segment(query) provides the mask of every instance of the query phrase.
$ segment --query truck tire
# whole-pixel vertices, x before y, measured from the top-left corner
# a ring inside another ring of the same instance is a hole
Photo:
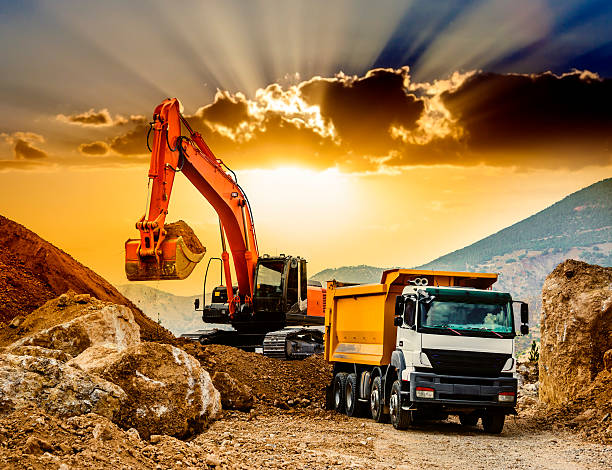
[[[352,374],[348,374],[345,387],[345,392],[346,414],[351,417],[358,417],[362,416],[362,411],[363,407],[361,402],[358,401],[358,395],[359,397],[358,388],[357,377],[355,373],[350,373]]]
[[[345,392],[347,376],[347,373],[343,372],[335,374],[333,381],[333,400],[334,408],[337,412],[341,413],[345,413],[346,405],[346,399]]]
[[[477,425],[479,418],[477,415],[471,414],[460,414],[459,418],[461,425],[466,426],[472,427]]]
[[[396,380],[392,386],[390,400],[390,417],[392,425],[398,430],[405,429],[411,425],[412,421],[411,411],[404,410],[402,407],[401,388],[401,384],[399,380]]]
[[[387,416],[384,412],[384,389],[382,385],[381,377],[379,375],[373,379],[370,394],[370,410],[372,418],[377,422],[381,423],[386,422]]]
[[[505,416],[504,412],[494,411],[489,411],[483,416],[482,420],[483,428],[486,433],[493,434],[500,434],[502,431],[504,426]]]

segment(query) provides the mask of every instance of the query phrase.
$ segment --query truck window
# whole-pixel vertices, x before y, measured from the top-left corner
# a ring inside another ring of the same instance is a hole
[[[513,323],[512,310],[507,303],[501,304],[473,303],[454,301],[435,300],[429,304],[420,301],[420,325],[424,330],[431,329],[452,329],[456,330],[501,333],[513,333]]]

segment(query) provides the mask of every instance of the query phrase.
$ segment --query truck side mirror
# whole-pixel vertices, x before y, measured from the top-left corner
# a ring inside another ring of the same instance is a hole
[[[197,310],[199,309],[200,303],[199,298],[196,298],[194,301],[194,309]]]
[[[522,324],[520,327],[520,331],[521,335],[528,335],[529,331],[529,326],[526,324]]]
[[[521,303],[520,313],[521,319],[521,323],[526,324],[528,323],[529,319],[529,308],[527,303]]]
[[[404,312],[404,298],[401,294],[396,297],[395,306],[395,316],[403,316]]]
[[[405,322],[409,327],[413,327],[415,324],[415,318],[416,302],[408,298],[405,304],[404,317]]]
[[[403,319],[401,315],[396,315],[394,318],[394,326],[399,327],[403,325]]]

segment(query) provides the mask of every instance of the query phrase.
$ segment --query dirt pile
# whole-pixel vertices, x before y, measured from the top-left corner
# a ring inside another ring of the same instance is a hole
[[[155,469],[206,469],[220,466],[227,462],[212,454],[208,448],[199,446],[167,436],[155,436],[150,442],[142,439],[136,429],[123,430],[104,417],[92,413],[66,419],[62,419],[36,408],[30,408],[13,412],[0,419],[0,469],[30,469],[39,470],[54,469],[69,470],[99,468],[150,470]]]
[[[612,268],[606,268],[572,260],[568,260],[559,265],[546,279],[542,292],[543,306],[541,329],[540,374],[540,400],[553,405],[560,404],[576,396],[578,392],[584,390],[604,368],[604,354],[612,348]]]
[[[219,393],[214,387],[210,377],[197,360],[175,346],[149,342],[141,342],[138,327],[129,308],[95,299],[88,295],[69,293],[50,301],[27,317],[15,334],[11,327],[4,327],[2,332],[8,331],[9,335],[3,338],[5,343],[12,333],[20,339],[0,350],[0,415],[32,405],[61,417],[74,416],[92,412],[105,416],[124,429],[135,428],[147,439],[151,434],[165,434],[184,438],[201,431],[217,416],[221,408]]]
[[[541,344],[539,364],[539,398],[549,409],[547,419],[561,425],[577,429],[588,437],[612,443],[612,383],[610,370],[606,370],[604,358],[611,356],[612,342],[612,268],[606,268],[572,260],[568,260],[559,265],[547,278],[543,288],[543,308],[541,328]]]
[[[322,355],[316,355],[300,361],[282,361],[265,357],[260,354],[242,351],[228,346],[216,345],[205,346],[185,340],[177,340],[177,344],[187,352],[199,360],[203,367],[213,375],[217,372],[226,372],[237,381],[250,387],[260,404],[266,406],[275,406],[282,409],[321,409],[325,401],[325,388],[331,381],[332,366],[323,359]]]
[[[177,237],[182,237],[185,244],[193,253],[198,254],[205,252],[205,248],[200,241],[192,229],[183,220],[179,220],[178,222],[164,224],[164,228],[167,233],[166,238]]]
[[[26,316],[49,300],[70,290],[83,294],[90,294],[98,299],[128,306],[134,314],[135,319],[141,329],[141,334],[144,340],[171,339],[172,335],[146,316],[135,306],[109,283],[101,277],[75,260],[71,256],[44,240],[28,229],[0,215],[0,324],[6,324],[18,316]]]

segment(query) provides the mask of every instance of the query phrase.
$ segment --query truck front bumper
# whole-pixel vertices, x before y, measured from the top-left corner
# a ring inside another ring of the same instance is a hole
[[[421,372],[410,372],[409,391],[402,392],[403,396],[409,395],[410,403],[417,404],[447,405],[447,407],[468,407],[477,408],[497,406],[501,407],[512,408],[516,405],[517,379],[510,377],[474,377],[443,375]],[[419,398],[416,393],[417,387],[429,389],[433,389],[433,398]],[[514,399],[510,401],[499,401],[499,393],[514,393]]]

